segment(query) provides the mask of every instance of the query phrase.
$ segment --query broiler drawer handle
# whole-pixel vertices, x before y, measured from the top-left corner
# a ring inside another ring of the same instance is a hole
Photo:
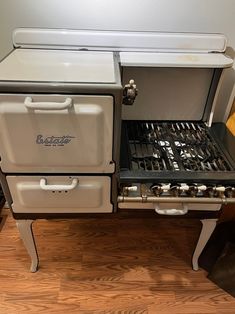
[[[25,106],[29,109],[40,110],[61,110],[68,109],[72,104],[72,99],[70,98],[66,98],[66,99],[63,103],[51,102],[33,102],[33,99],[30,97],[26,97],[24,102]]]
[[[160,207],[158,203],[156,203],[155,206],[155,212],[160,215],[184,215],[188,213],[188,205],[184,203],[182,205],[182,209],[168,208],[170,209],[160,209]]]
[[[71,190],[75,189],[78,184],[78,179],[76,178],[72,179],[72,183],[68,185],[48,185],[46,179],[44,178],[43,177],[40,181],[40,186],[42,190],[51,191],[64,191]]]

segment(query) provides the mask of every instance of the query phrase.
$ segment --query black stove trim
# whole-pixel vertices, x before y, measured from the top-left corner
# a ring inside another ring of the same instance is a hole
[[[211,135],[221,149],[231,165],[235,170],[235,138],[229,130],[224,123],[219,122],[213,124],[209,131]]]
[[[176,171],[172,172],[170,171],[150,172],[139,170],[140,171],[120,170],[120,182],[123,183],[196,183],[219,184],[230,184],[235,185],[235,171],[225,172],[227,173],[219,172],[221,173],[216,172],[210,173],[212,172],[194,172]]]
[[[162,215],[157,214],[154,209],[131,209],[118,209],[117,212],[107,213],[58,213],[12,213],[15,220],[19,220],[24,219],[30,219],[34,220],[39,219],[49,219],[47,220],[56,219],[98,219],[96,218],[105,219],[115,219],[113,218],[122,219],[129,219],[138,218],[142,219],[144,218],[148,219],[149,218],[158,220],[159,219],[176,219],[176,216]],[[191,209],[186,215],[180,216],[181,218],[194,219],[217,219],[221,214],[221,210],[216,211],[204,210],[200,210],[196,211]]]

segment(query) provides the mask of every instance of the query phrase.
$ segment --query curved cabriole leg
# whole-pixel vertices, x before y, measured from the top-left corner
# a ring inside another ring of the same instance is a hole
[[[38,257],[35,243],[33,233],[32,226],[33,220],[17,220],[16,223],[18,230],[19,230],[20,236],[24,244],[27,251],[31,258],[31,269],[30,267],[31,272],[36,272],[38,268],[39,261]]]
[[[193,270],[197,271],[199,269],[198,262],[199,257],[208,241],[216,226],[217,220],[219,219],[203,219],[202,221],[201,219],[202,227],[201,231],[195,250],[192,258],[192,262]]]

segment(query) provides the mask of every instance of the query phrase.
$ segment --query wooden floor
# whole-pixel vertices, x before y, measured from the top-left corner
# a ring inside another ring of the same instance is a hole
[[[159,313],[163,314],[204,313],[235,313],[235,299],[221,290],[208,280],[204,271],[195,272],[191,270],[190,258],[200,229],[200,224],[197,220],[140,218],[131,219],[120,217],[102,219],[50,221],[37,221],[34,225],[34,229],[40,257],[40,270],[33,275],[29,271],[30,261],[20,239],[13,219],[9,215],[0,234],[0,314],[20,313],[50,313],[115,314],[142,314],[147,313],[152,314]]]

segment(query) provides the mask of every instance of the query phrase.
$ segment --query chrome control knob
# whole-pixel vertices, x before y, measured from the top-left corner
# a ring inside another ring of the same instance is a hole
[[[160,196],[163,192],[162,186],[160,185],[152,185],[150,188],[151,192],[156,196]]]
[[[168,192],[170,189],[170,184],[153,184],[150,188],[150,189],[154,195],[159,196],[163,193],[166,192]]]
[[[188,196],[193,197],[197,196],[199,189],[198,191],[198,186],[196,185],[190,185],[189,188],[186,193]]]
[[[230,198],[234,197],[235,193],[235,189],[233,187],[229,186],[225,188],[225,192],[224,193],[226,197]]]
[[[134,185],[135,186],[127,186],[125,189],[125,190],[135,192],[138,190],[138,187]]]
[[[186,184],[184,183],[183,182],[179,188],[181,191],[188,191],[189,190],[189,186]]]
[[[204,191],[204,195],[207,197],[214,197],[214,187],[212,186],[211,186],[207,187],[208,188]]]
[[[215,190],[214,196],[217,197],[223,197],[224,196],[225,188],[224,186],[217,186],[213,189]]]
[[[197,185],[198,191],[206,191],[207,190],[207,186],[205,185],[199,185],[198,187]]]
[[[125,196],[129,196],[129,192],[135,192],[139,189],[138,188],[137,186],[124,186],[122,189],[123,195]]]
[[[129,187],[125,187],[124,190],[129,191],[137,191],[138,189],[138,187],[136,186],[127,186]]]
[[[182,186],[176,185],[172,185],[170,188],[170,194],[175,197],[176,197],[180,196],[183,191],[179,188]]]
[[[223,186],[219,186],[214,188],[215,190],[216,191],[221,192],[225,192],[225,187]]]
[[[170,189],[170,184],[162,184],[161,186],[164,192],[168,192]]]

